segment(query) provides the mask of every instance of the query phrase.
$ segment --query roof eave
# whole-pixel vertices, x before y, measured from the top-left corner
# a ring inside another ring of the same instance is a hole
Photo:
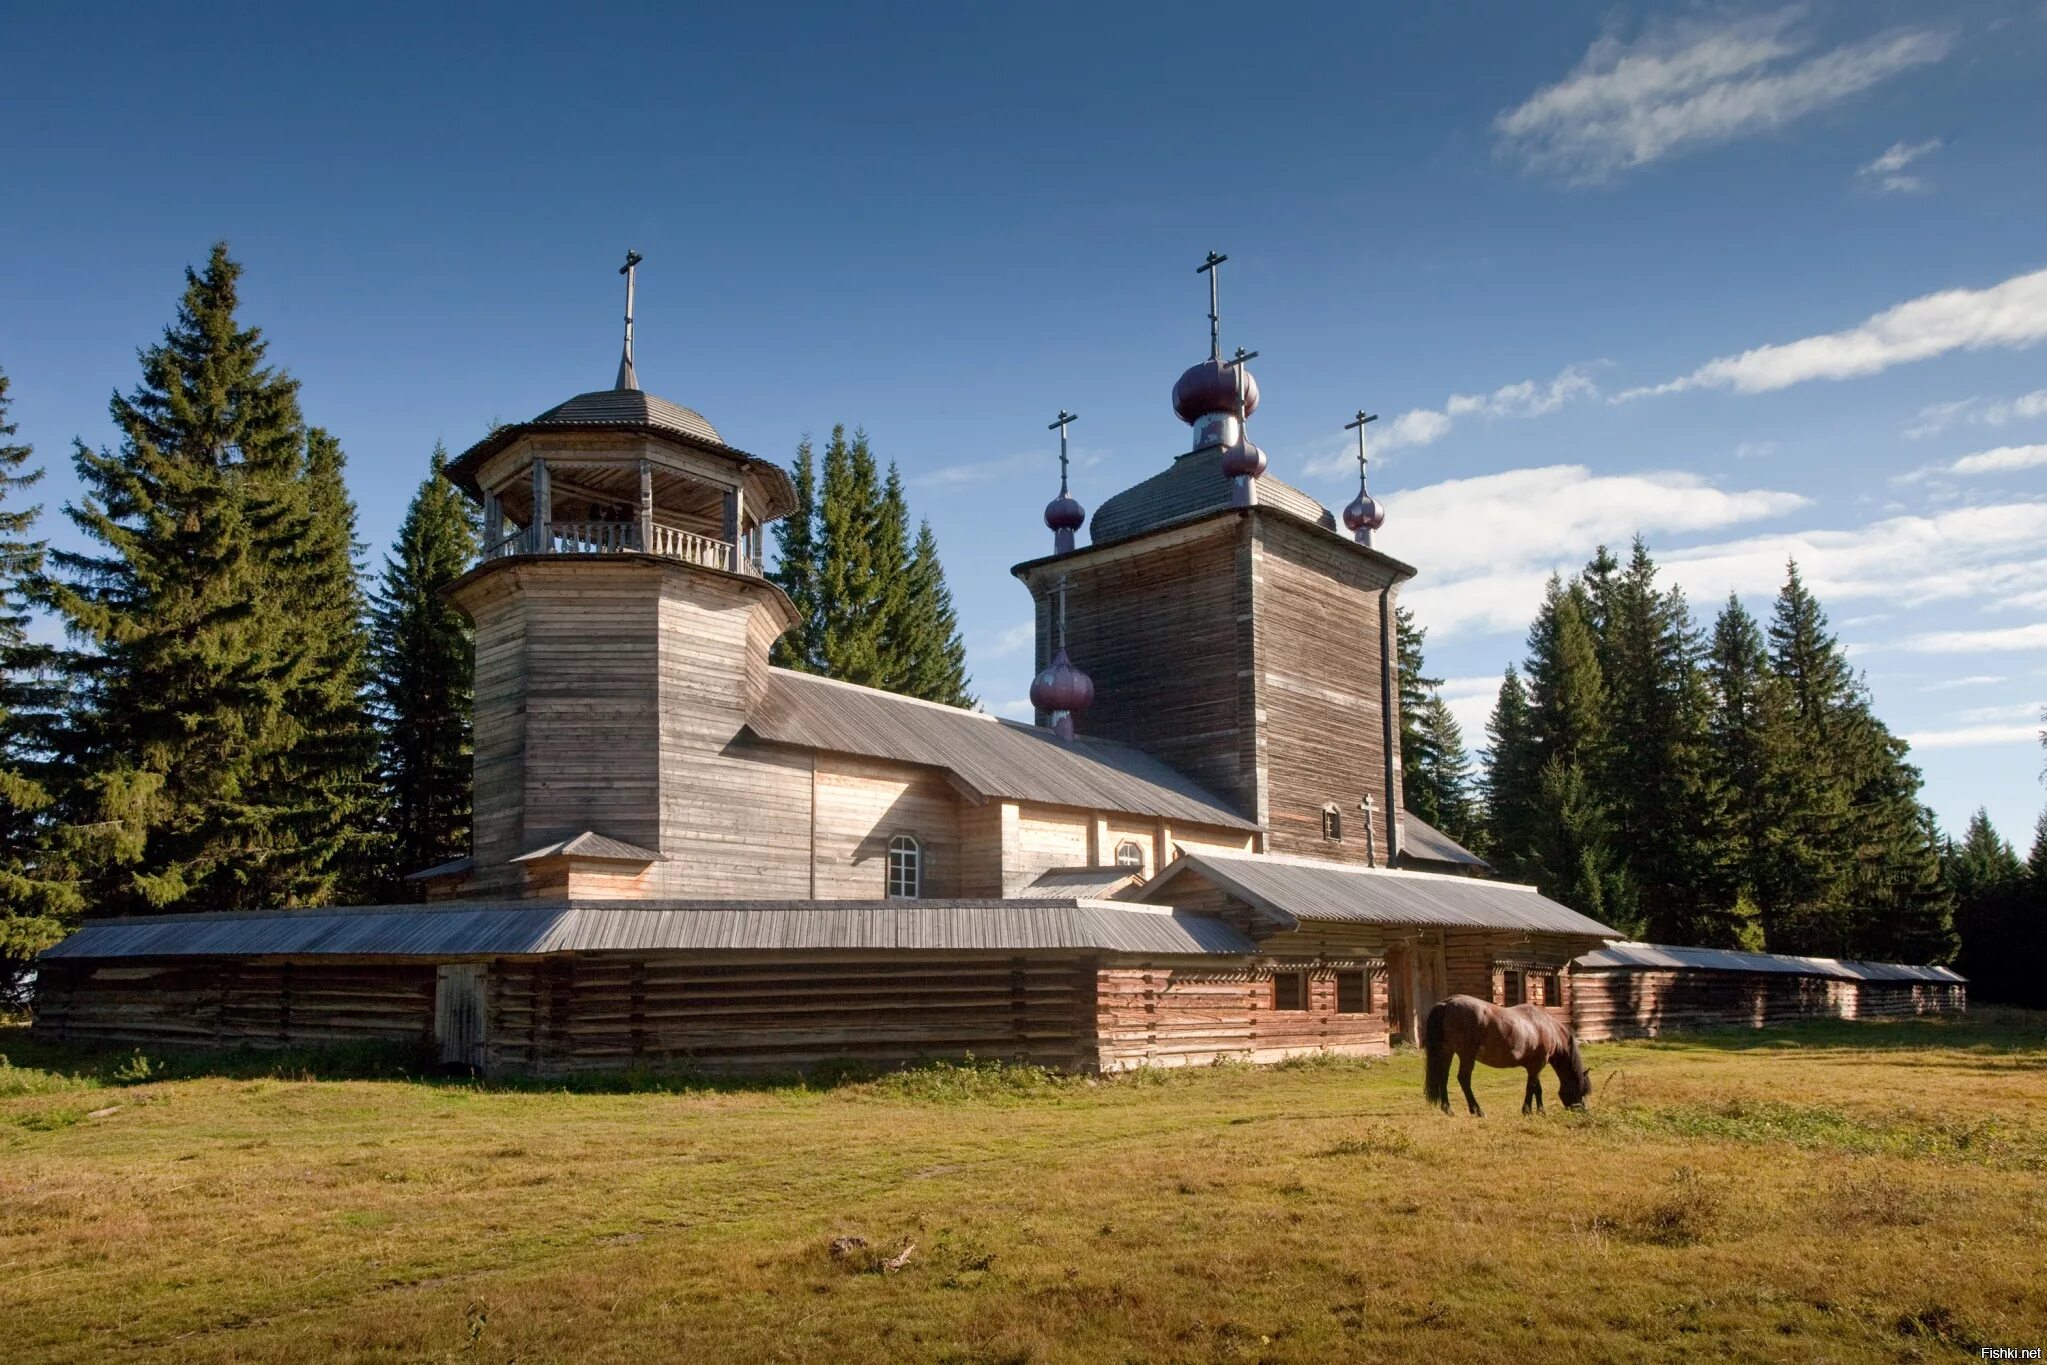
[[[1108,541],[1093,541],[1064,554],[1056,553],[1015,564],[1011,570],[1013,576],[1023,579],[1040,569],[1053,564],[1067,565],[1096,553],[1119,549],[1153,536],[1228,518],[1247,518],[1256,513],[1285,517],[1289,522],[1325,532],[1349,552],[1390,572],[1396,582],[1406,581],[1418,575],[1417,568],[1387,554],[1274,507],[1253,504],[1246,507],[1226,507],[1207,510],[1165,521]]]

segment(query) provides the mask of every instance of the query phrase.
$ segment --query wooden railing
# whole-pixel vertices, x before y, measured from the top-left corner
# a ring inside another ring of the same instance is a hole
[[[736,550],[733,543],[658,524],[652,527],[652,547],[641,547],[638,524],[630,522],[556,522],[549,522],[543,535],[534,528],[515,529],[484,549],[484,559],[515,555],[548,554],[596,554],[641,551],[698,565],[758,575],[763,571],[760,562]]]

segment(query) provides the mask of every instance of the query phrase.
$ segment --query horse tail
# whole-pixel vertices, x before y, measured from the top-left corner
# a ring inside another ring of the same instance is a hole
[[[1425,1054],[1425,1098],[1428,1102],[1447,1105],[1451,1051],[1447,1044],[1445,1020],[1448,1007],[1447,1002],[1438,1002],[1428,1011],[1423,1030],[1423,1046]]]

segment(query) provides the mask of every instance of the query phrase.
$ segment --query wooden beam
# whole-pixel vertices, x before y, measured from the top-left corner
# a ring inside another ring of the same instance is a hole
[[[637,527],[639,548],[643,552],[652,552],[654,545],[654,503],[653,466],[650,460],[643,457],[638,461],[639,501]]]
[[[549,527],[552,517],[550,474],[546,460],[536,458],[531,466],[533,511],[530,549],[535,553],[545,552],[549,545]]]

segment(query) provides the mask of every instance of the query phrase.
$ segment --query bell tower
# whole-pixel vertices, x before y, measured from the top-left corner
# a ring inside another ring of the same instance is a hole
[[[742,730],[750,706],[766,686],[769,646],[795,619],[794,607],[761,572],[762,529],[795,507],[795,492],[784,469],[727,445],[701,414],[640,391],[632,354],[633,254],[628,255],[626,340],[614,387],[578,395],[530,420],[497,429],[448,466],[447,476],[483,506],[484,537],[480,563],[446,591],[475,627],[473,870],[464,894],[583,897],[806,895],[808,866],[775,847],[776,811],[804,801],[804,777],[750,752]]]
[[[1385,510],[1363,495],[1347,512],[1348,536],[1318,500],[1266,473],[1268,462],[1247,431],[1262,396],[1242,348],[1226,359],[1220,346],[1217,274],[1224,257],[1212,252],[1200,267],[1210,286],[1211,354],[1184,372],[1171,393],[1175,412],[1192,430],[1192,447],[1164,470],[1107,499],[1092,517],[1090,543],[1079,547],[1061,523],[1079,523],[1065,490],[1046,515],[1056,534],[1053,554],[1014,567],[1035,600],[1039,683],[1066,669],[1085,670],[1091,706],[1074,724],[1080,733],[1139,744],[1263,825],[1268,850],[1378,866],[1399,859],[1402,820],[1395,604],[1397,589],[1415,570],[1370,545]],[[1051,691],[1033,687],[1040,723],[1049,722]]]

